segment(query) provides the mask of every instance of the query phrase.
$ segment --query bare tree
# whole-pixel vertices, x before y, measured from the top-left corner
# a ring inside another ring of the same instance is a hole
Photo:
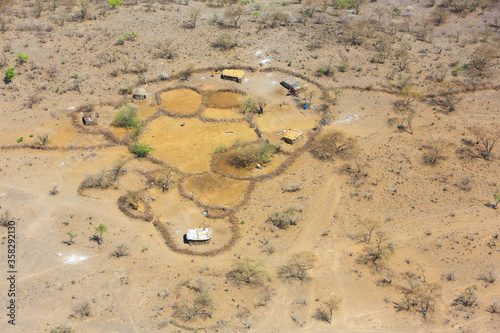
[[[201,14],[201,10],[198,8],[193,8],[189,10],[190,14],[190,23],[189,27],[194,29],[196,26],[196,24],[200,14]]]
[[[226,275],[228,279],[232,280],[238,283],[243,282],[247,284],[262,284],[265,277],[268,276],[268,272],[265,269],[265,261],[261,260],[256,260],[248,258],[240,259],[233,263],[233,269]]]
[[[492,157],[492,153],[494,148],[496,144],[500,139],[500,125],[496,124],[488,128],[476,125],[471,127],[470,130],[476,137],[476,142],[475,142],[477,154],[486,160],[491,161]]]
[[[241,20],[243,13],[244,15],[244,10],[243,6],[231,6],[226,9],[224,14],[226,19],[229,21],[231,26],[235,28],[239,28],[243,22]]]
[[[342,132],[338,131],[334,131],[324,135],[317,140],[313,146],[311,150],[312,155],[318,159],[329,160],[334,160],[336,156],[343,158],[349,158],[352,154],[352,150],[354,150],[356,146],[355,140],[351,138],[345,136]]]
[[[286,265],[279,267],[278,273],[285,281],[289,279],[299,279],[300,281],[304,281],[308,278],[307,271],[313,268],[316,261],[316,257],[314,253],[310,251],[305,251],[293,254],[288,260]]]
[[[362,231],[354,235],[349,236],[359,242],[363,243],[370,244],[373,235],[376,230],[380,230],[380,224],[377,220],[368,219],[366,220],[360,221],[360,226],[361,224]]]

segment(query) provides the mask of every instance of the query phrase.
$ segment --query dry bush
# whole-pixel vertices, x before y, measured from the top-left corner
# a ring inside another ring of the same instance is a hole
[[[472,183],[471,185],[472,180],[472,176],[465,176],[456,183],[455,184],[460,190],[468,192],[469,191],[472,189]]]
[[[72,328],[71,327],[63,326],[58,326],[56,327],[51,329],[50,332],[51,333],[72,333],[74,332]]]
[[[322,306],[318,308],[317,309],[314,315],[314,318],[321,321],[325,321],[329,323],[333,322],[332,321],[333,316],[333,312],[338,309],[339,303],[340,305],[341,299],[337,296],[333,296],[322,302]]]
[[[395,250],[396,244],[389,242],[385,231],[381,230],[375,230],[375,239],[373,244],[368,246],[364,248],[364,254],[359,257],[357,262],[365,264],[371,263],[376,270],[380,268],[384,260],[388,259]]]
[[[385,63],[386,60],[389,59],[392,53],[392,45],[386,35],[382,35],[378,37],[376,43],[375,41],[375,46],[377,53],[370,61],[373,63],[377,63],[381,64]]]
[[[452,305],[457,306],[459,306],[463,308],[470,308],[476,305],[477,305],[477,300],[478,298],[476,293],[475,290],[477,290],[477,286],[475,284],[469,286],[456,298],[452,304]]]
[[[243,114],[249,114],[247,113],[258,114],[263,114],[264,112],[264,108],[267,104],[267,102],[264,98],[260,97],[245,96],[241,99],[240,103],[239,112]]]
[[[172,40],[165,40],[165,41],[157,43],[154,52],[154,56],[157,58],[165,59],[170,60],[174,59],[177,55],[176,52],[177,48],[174,44]]]
[[[487,45],[482,45],[477,48],[472,54],[467,68],[467,72],[469,76],[474,77],[488,77],[490,73],[490,69],[498,63],[497,59],[499,56],[498,47]]]
[[[448,20],[449,14],[447,11],[441,8],[436,8],[431,12],[430,17],[431,22],[435,25],[438,26],[445,23]]]
[[[212,47],[217,48],[222,51],[229,50],[237,46],[238,45],[238,41],[237,36],[226,33],[222,33],[217,36],[216,40],[212,43]]]
[[[491,284],[495,282],[497,278],[497,274],[493,271],[491,269],[489,272],[481,274],[479,277],[479,280],[481,280],[487,283]]]
[[[187,27],[192,29],[196,28],[196,25],[199,17],[201,13],[201,10],[197,8],[191,8],[189,11],[189,23]]]
[[[288,260],[286,265],[280,266],[278,269],[278,275],[284,279],[285,281],[289,279],[299,279],[300,281],[304,281],[308,279],[307,271],[313,268],[317,259],[314,253],[310,251],[305,251],[297,253],[290,256]]]
[[[370,219],[360,221],[361,228],[362,230],[358,233],[353,235],[349,235],[350,238],[353,239],[358,242],[363,243],[370,244],[373,235],[376,231],[380,231],[381,227],[380,223],[378,221]]]
[[[271,222],[273,225],[281,229],[286,229],[291,225],[297,225],[298,219],[298,217],[294,216],[295,209],[293,208],[289,208],[283,212],[276,212],[269,216],[267,221]]]
[[[430,284],[420,283],[411,277],[407,277],[408,287],[400,287],[404,298],[399,302],[393,302],[397,311],[414,311],[422,315],[425,322],[428,318],[429,313],[435,312],[436,301],[437,302],[441,295],[441,287],[435,284]]]
[[[232,151],[228,152],[227,163],[237,168],[247,168],[251,166],[258,164],[265,164],[271,162],[273,155],[278,152],[278,148],[266,141],[262,140],[256,143],[249,143],[237,144],[235,148]]]
[[[462,140],[467,146],[459,149],[458,152],[460,155],[465,156],[476,158],[482,158],[490,162],[493,158],[493,151],[497,143],[500,139],[500,126],[494,123],[492,126],[486,127],[475,125],[469,128],[470,132],[475,136],[475,142],[467,140]]]
[[[171,171],[169,170],[164,170],[160,176],[156,179],[153,182],[155,186],[161,189],[163,193],[168,192],[168,191],[172,186],[174,182],[173,179],[173,175]]]
[[[0,226],[2,226],[6,227],[10,224],[8,223],[13,220],[13,218],[10,213],[11,212],[7,210],[7,211],[0,215]]]
[[[464,98],[458,95],[459,91],[451,87],[439,88],[433,100],[434,103],[441,107],[441,111],[445,114],[449,114],[449,113],[454,111],[456,107]]]
[[[178,79],[181,80],[189,80],[193,74],[194,72],[194,67],[193,65],[189,65],[188,67],[180,71],[177,75]]]
[[[358,22],[346,24],[342,29],[342,33],[343,41],[351,45],[356,46],[361,45],[368,38],[369,32],[369,27],[367,21],[358,21]]]
[[[401,98],[394,102],[394,111],[402,117],[396,123],[395,119],[390,121],[394,121],[397,125],[397,128],[410,134],[413,134],[412,122],[417,112],[416,109],[411,104],[418,98],[422,95],[417,91],[411,88],[409,84],[405,84],[400,93]]]
[[[440,160],[445,159],[444,152],[450,145],[449,143],[443,140],[438,140],[434,141],[430,141],[423,145],[424,152],[422,157],[425,164],[431,165],[435,165]]]
[[[401,71],[405,71],[405,70],[409,69],[409,66],[414,60],[409,51],[411,50],[411,46],[406,43],[402,43],[399,48],[395,52],[395,56],[397,68]]]
[[[256,260],[248,258],[242,258],[244,259],[239,259],[233,263],[233,269],[226,274],[227,279],[236,282],[237,284],[241,283],[252,284],[263,284],[266,278],[268,278],[269,274],[265,268],[265,261],[261,260]]]
[[[204,319],[208,317],[211,318],[215,309],[212,297],[209,292],[210,287],[201,278],[196,280],[196,284],[192,285],[191,286],[189,278],[178,287],[185,287],[195,292],[196,294],[192,301],[188,295],[182,300],[180,304],[178,303],[173,306],[174,312],[173,316],[181,319],[185,321],[193,320],[199,317]]]
[[[229,21],[228,25],[235,28],[239,28],[243,22],[241,19],[244,13],[244,7],[240,5],[229,6],[225,11],[224,14],[225,19]]]
[[[491,313],[492,314],[500,314],[500,301],[496,300],[489,306],[488,305],[487,311]]]
[[[129,249],[128,245],[124,244],[120,244],[112,251],[111,255],[117,258],[119,258],[123,256],[128,256],[129,254]]]
[[[91,313],[90,305],[88,301],[84,301],[75,306],[72,316],[75,317],[77,317],[81,319],[86,317],[90,317]]]
[[[320,137],[313,145],[310,151],[313,156],[321,160],[335,160],[335,157],[337,157],[345,159],[349,157],[353,154],[356,147],[355,140],[351,138],[345,136],[345,134],[339,131],[334,131]]]
[[[443,274],[442,278],[448,281],[454,281],[456,280],[456,276],[455,272],[448,272],[450,273]]]
[[[107,169],[102,169],[100,172],[93,174],[86,175],[80,186],[82,189],[95,188],[99,188],[104,189],[108,188],[113,185],[114,182]]]

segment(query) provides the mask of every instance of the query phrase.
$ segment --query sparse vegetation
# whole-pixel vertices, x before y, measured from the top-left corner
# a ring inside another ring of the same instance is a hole
[[[262,140],[256,143],[240,143],[236,145],[233,149],[228,152],[229,155],[227,159],[228,163],[233,166],[237,168],[247,168],[253,166],[257,164],[266,164],[272,161],[273,156],[278,152],[278,148],[268,142]]]
[[[102,241],[102,237],[103,233],[107,233],[108,231],[108,227],[103,224],[102,223],[98,225],[100,226],[94,227],[94,232],[98,234],[96,237],[96,239],[99,245],[100,245]]]
[[[236,260],[233,264],[233,269],[227,274],[227,278],[237,283],[256,284],[262,284],[269,275],[265,267],[265,262],[262,260],[258,260],[246,258]]]
[[[234,48],[238,45],[238,41],[237,37],[232,35],[228,33],[221,33],[212,44],[213,47],[218,49],[222,51],[229,50]]]
[[[111,126],[121,127],[130,129],[134,129],[136,130],[142,128],[142,126],[137,116],[137,108],[129,105],[123,105],[114,115],[114,119]]]
[[[430,165],[435,165],[440,160],[445,159],[444,152],[449,147],[449,143],[442,140],[438,140],[434,141],[430,141],[422,146],[424,150],[423,157],[423,163]]]
[[[13,216],[11,214],[9,210],[6,211],[0,215],[0,225],[6,227],[9,225],[9,221],[11,221],[13,220]]]
[[[305,251],[297,253],[290,256],[288,260],[286,265],[280,266],[278,269],[278,275],[286,281],[289,279],[297,279],[301,281],[306,281],[309,277],[307,273],[310,269],[314,268],[315,264],[317,260],[316,256],[313,252],[309,251]]]
[[[130,255],[129,254],[129,249],[128,245],[124,244],[119,244],[113,251],[111,255],[117,258]]]
[[[144,144],[138,143],[139,144],[134,144],[131,148],[131,152],[140,158],[146,157],[151,151],[155,151],[153,150],[155,149],[148,144]]]
[[[344,159],[349,158],[353,152],[355,148],[355,140],[349,137],[346,137],[345,134],[339,131],[334,131],[329,133],[322,136],[316,141],[311,150],[312,155],[317,158],[323,160],[333,160],[337,157]]]
[[[27,54],[19,53],[17,55],[17,60],[19,65],[23,65],[25,63],[29,60],[29,56]]]
[[[9,67],[5,73],[5,77],[4,79],[5,83],[10,83],[15,76],[16,75],[14,71],[15,71],[15,69],[14,67]]]
[[[296,225],[298,221],[298,217],[294,215],[295,209],[291,207],[282,212],[276,212],[271,215],[268,217],[268,221],[272,223],[275,226],[281,229],[286,229],[291,225]]]
[[[478,126],[480,125],[475,125],[469,128],[470,132],[475,136],[475,141],[465,140],[461,140],[467,145],[458,150],[459,154],[465,156],[476,158],[482,158],[487,161],[491,161],[493,157],[493,151],[497,143],[500,139],[500,126],[496,125],[492,125],[488,127]]]
[[[38,135],[39,142],[37,143],[42,146],[48,144],[49,140],[50,133],[45,133]]]
[[[477,287],[474,283],[473,285],[468,286],[463,293],[462,293],[454,300],[453,305],[458,306],[456,305],[461,306],[465,308],[470,308],[476,305],[477,305],[477,300],[478,298],[476,293]]]
[[[72,316],[81,319],[88,317],[90,317],[91,313],[91,310],[89,302],[85,301],[82,302],[75,306]]]
[[[78,236],[75,234],[73,234],[70,232],[65,233],[68,235],[70,239],[69,240],[67,243],[69,245],[74,244],[74,240],[73,239]]]
[[[332,296],[323,302],[322,306],[316,309],[314,316],[317,320],[325,321],[331,324],[333,316],[333,312],[338,309],[338,305],[340,304],[341,300],[338,296]]]

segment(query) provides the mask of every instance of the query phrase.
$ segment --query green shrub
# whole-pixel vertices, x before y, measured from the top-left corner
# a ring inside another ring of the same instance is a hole
[[[112,7],[114,8],[119,5],[122,4],[122,1],[118,0],[109,0],[108,4]]]
[[[17,54],[18,61],[21,65],[22,64],[26,62],[29,60],[29,56],[27,54],[19,53],[20,54]]]
[[[135,129],[140,128],[140,122],[137,117],[137,108],[128,105],[124,105],[115,113],[113,123],[112,121],[112,126],[118,127],[122,127],[130,129]]]
[[[5,81],[10,82],[12,79],[16,74],[14,73],[15,69],[14,67],[10,67],[5,73]]]
[[[227,150],[225,145],[223,144],[222,144],[218,146],[214,149],[213,154],[216,154],[225,152]]]
[[[247,144],[238,144],[234,150],[230,154],[227,161],[231,165],[238,168],[246,168],[253,165],[257,164],[268,163],[270,162],[274,154],[278,152],[278,148],[266,141],[260,141],[262,142]]]
[[[23,136],[21,136],[17,139],[17,143],[19,143],[23,142]]]
[[[152,151],[154,151],[154,148],[147,144],[134,144],[131,149],[131,152],[135,154],[138,157],[145,157]]]

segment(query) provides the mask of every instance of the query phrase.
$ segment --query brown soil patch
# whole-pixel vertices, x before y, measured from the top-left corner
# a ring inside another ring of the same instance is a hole
[[[191,89],[182,88],[180,89],[176,89],[161,93],[160,96],[162,102],[160,106],[164,108],[168,111],[173,112],[180,115],[186,115],[195,114],[200,108],[202,101],[202,96],[197,92]]]
[[[209,174],[205,175],[199,175],[190,177],[185,180],[184,187],[187,194],[192,196],[194,200],[199,202],[204,205],[209,207],[222,206],[230,207],[236,205],[242,201],[248,186],[248,181],[235,180],[229,179],[219,174]]]
[[[238,112],[238,110],[234,108],[205,108],[202,114],[202,116],[207,118],[219,120],[227,120],[240,119],[244,119],[244,115]]]
[[[257,125],[261,131],[263,138],[268,140],[274,144],[279,144],[282,137],[279,133],[280,131],[292,129],[297,129],[301,130],[305,133],[317,125],[320,119],[319,113],[312,109],[307,110],[303,110],[291,104],[280,105],[273,104],[266,107],[264,114],[256,116],[255,118]],[[297,142],[299,144],[305,142],[305,136]]]
[[[210,95],[207,100],[207,105],[216,106],[222,108],[235,108],[239,106],[242,95],[238,93],[227,91],[219,91]]]
[[[195,252],[203,252],[212,251],[221,248],[230,240],[232,235],[231,226],[227,219],[208,219],[202,212],[193,202],[187,201],[176,191],[170,191],[164,194],[159,190],[150,190],[150,195],[156,199],[149,203],[156,216],[168,216],[168,222],[159,222],[164,224],[171,234],[177,248],[182,249],[188,249]],[[184,243],[184,236],[187,230],[193,228],[199,228],[201,227],[209,227],[213,228],[213,236],[211,240],[206,243],[192,246]]]
[[[37,144],[40,142],[37,135],[49,134],[47,145],[51,146],[64,147],[72,146],[83,147],[87,147],[104,144],[108,143],[108,142],[103,135],[91,135],[83,133],[75,128],[68,117],[54,121],[50,126],[30,131],[35,135],[33,137],[29,137],[30,134],[24,135],[24,142],[28,143]]]
[[[210,170],[210,162],[214,149],[222,144],[228,147],[234,144],[238,139],[248,141],[255,140],[257,137],[254,131],[249,127],[247,123],[204,123],[198,119],[178,119],[164,116],[151,122],[150,127],[142,134],[140,142],[149,144],[155,149],[151,155],[180,168],[184,172],[201,172]]]
[[[138,118],[143,121],[147,119],[152,116],[158,111],[159,107],[158,105],[152,104],[151,105],[149,101],[141,101],[137,103],[138,109]]]

